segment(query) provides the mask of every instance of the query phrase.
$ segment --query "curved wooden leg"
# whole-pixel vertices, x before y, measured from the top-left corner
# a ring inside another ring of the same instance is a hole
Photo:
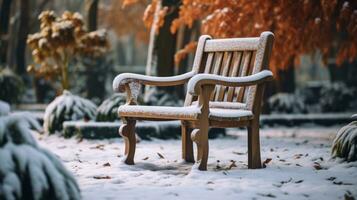
[[[197,144],[197,159],[196,164],[197,162],[199,166],[198,167],[199,170],[206,171],[207,169],[208,153],[209,149],[208,136],[208,127],[204,127],[206,128],[196,129],[194,129],[191,134],[191,137],[193,141]]]
[[[259,122],[258,120],[254,120],[251,125],[252,126],[248,126],[248,167],[249,169],[253,169],[262,168],[260,151],[260,147],[259,128]]]
[[[135,127],[136,121],[134,120],[124,119],[122,124],[119,130],[119,134],[123,137],[125,144],[125,150],[124,155],[125,153],[124,163],[128,164],[129,165],[134,165],[134,158],[136,146],[136,142]]]
[[[193,154],[193,143],[191,139],[189,129],[187,126],[181,125],[181,129],[182,147],[182,159],[183,159],[187,162],[193,163],[195,162]]]

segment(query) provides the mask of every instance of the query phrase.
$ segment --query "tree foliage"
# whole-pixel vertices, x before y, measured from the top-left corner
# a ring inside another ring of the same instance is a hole
[[[352,61],[357,55],[357,12],[357,2],[352,0],[297,0],[293,1],[275,0],[271,1],[261,0],[252,1],[222,0],[183,0],[180,6],[179,17],[171,23],[171,32],[175,33],[180,26],[185,26],[192,27],[195,21],[201,21],[201,34],[208,34],[218,38],[258,36],[262,32],[268,30],[274,32],[276,39],[271,64],[272,70],[288,68],[289,59],[296,58],[302,54],[314,53],[320,50],[325,61],[329,58],[336,58],[337,65],[346,60]],[[177,60],[181,59],[183,55],[193,51],[192,44],[186,48],[177,56]],[[158,0],[154,0],[147,8],[146,16],[152,14],[153,7],[157,4]],[[152,17],[144,16],[145,24],[152,22]]]

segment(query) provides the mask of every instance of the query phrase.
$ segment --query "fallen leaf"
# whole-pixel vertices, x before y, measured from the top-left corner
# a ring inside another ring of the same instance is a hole
[[[266,165],[273,159],[271,158],[267,158],[263,163],[263,168],[266,168]]]
[[[90,147],[90,149],[97,149],[104,150],[104,144],[100,144],[94,147]]]
[[[235,165],[236,161],[232,160],[231,159],[231,163],[226,169],[230,170],[234,167],[237,167],[236,163]]]
[[[266,197],[275,198],[276,198],[276,196],[270,193],[266,194],[261,193],[257,193],[258,195]]]
[[[109,162],[106,163],[102,165],[105,167],[110,167],[111,166]]]
[[[157,152],[157,154],[160,158],[161,159],[165,159],[163,155]]]
[[[335,177],[330,177],[325,180],[333,181],[337,178]]]
[[[289,179],[285,181],[282,181],[279,183],[284,184],[288,183],[292,181],[292,180],[291,176]]]
[[[341,181],[333,181],[333,184],[338,185],[354,185],[351,183],[345,183]]]
[[[246,153],[234,151],[231,153],[238,155],[245,155]]]
[[[296,183],[299,184],[297,183],[302,183],[304,180],[300,180],[293,182]]]
[[[95,176],[92,178],[97,179],[111,179],[111,177],[109,176]]]
[[[150,157],[146,157],[141,160],[148,160],[149,158]]]
[[[317,170],[319,170],[323,169],[319,163],[315,162],[314,163],[313,167]]]
[[[294,159],[299,159],[304,155],[302,154],[295,154],[294,157]]]
[[[214,182],[210,181],[208,181],[207,184],[214,184]]]

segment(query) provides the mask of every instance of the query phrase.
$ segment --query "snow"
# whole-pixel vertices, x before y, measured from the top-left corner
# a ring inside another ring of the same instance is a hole
[[[10,112],[10,106],[9,104],[5,102],[0,100],[0,116],[8,115]]]
[[[62,95],[55,98],[47,107],[45,111],[44,118],[44,126],[45,132],[53,133],[57,130],[61,130],[63,121],[84,119],[82,118],[86,117],[90,119],[95,119],[96,113],[96,109],[97,109],[96,105],[89,100],[80,97],[72,94],[68,91],[65,90]]]
[[[181,140],[164,140],[142,141],[138,143],[135,159],[136,165],[130,166],[124,164],[120,161],[123,157],[124,145],[122,139],[102,140],[87,140],[65,139],[56,135],[44,136],[35,134],[41,146],[47,148],[59,156],[64,163],[75,175],[81,188],[83,199],[147,199],[268,199],[273,196],[277,199],[343,199],[345,194],[357,197],[357,162],[344,163],[337,160],[330,159],[330,151],[332,140],[339,127],[301,127],[297,128],[275,128],[261,129],[262,161],[271,158],[266,168],[254,170],[247,169],[247,157],[246,130],[229,129],[230,137],[210,140],[210,153],[208,163],[208,171],[191,170],[193,165],[181,162]],[[232,165],[233,161],[237,167]]]
[[[233,83],[237,84],[242,83],[240,84],[245,84],[248,82],[255,82],[260,80],[266,78],[273,76],[272,72],[268,70],[264,70],[262,71],[252,75],[241,77],[227,77],[218,75],[210,74],[198,74],[191,78],[189,82],[188,83],[187,89],[190,94],[194,95],[198,95],[197,92],[201,81],[216,81],[228,83]],[[219,83],[224,85],[226,85],[223,83]]]
[[[120,106],[118,110],[119,114],[124,113],[130,113],[130,116],[143,116],[150,115],[150,117],[154,117],[158,115],[171,117],[176,120],[178,116],[190,118],[196,118],[201,112],[201,108],[197,105],[182,107],[156,106],[152,106],[130,105],[126,104],[121,106]],[[233,118],[248,117],[253,116],[252,112],[247,110],[232,109],[210,108],[209,116],[213,117],[224,118]]]
[[[133,80],[145,83],[148,82],[164,83],[165,82],[175,82],[191,78],[191,77],[196,73],[192,71],[181,75],[165,77],[159,77],[149,76],[138,74],[128,73],[124,73],[117,75],[113,81],[113,90],[117,92],[122,91],[124,91],[122,89],[123,85],[129,82],[132,82]]]
[[[0,199],[46,199],[51,196],[54,199],[80,199],[80,193],[78,185],[73,177],[58,160],[55,155],[40,147],[38,145],[30,130],[32,128],[40,127],[36,120],[30,119],[30,115],[24,114],[10,114],[12,115],[0,117],[0,186]]]

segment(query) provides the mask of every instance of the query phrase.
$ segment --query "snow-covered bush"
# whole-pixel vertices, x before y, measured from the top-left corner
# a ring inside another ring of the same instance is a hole
[[[339,112],[348,110],[355,99],[356,94],[354,89],[347,87],[344,83],[338,82],[337,83],[329,84],[324,87],[321,89],[320,100],[319,104],[321,105],[322,112]]]
[[[0,116],[8,115],[10,112],[10,108],[9,104],[5,102],[0,100]]]
[[[278,93],[269,98],[268,103],[268,108],[271,114],[272,113],[302,113],[306,112],[306,109],[304,103],[302,99],[293,94],[283,93]]]
[[[357,121],[352,122],[346,126],[342,127],[338,132],[335,139],[334,138],[332,149],[332,157],[337,157],[342,158],[347,161],[349,162],[353,161],[357,161]]]
[[[9,103],[14,103],[19,101],[23,91],[23,83],[20,78],[9,69],[7,68],[3,68],[5,69],[0,70],[0,99]]]
[[[89,120],[94,120],[96,115],[96,109],[97,109],[96,105],[89,100],[80,97],[72,94],[68,91],[65,90],[61,96],[56,97],[56,99],[48,105],[45,111],[44,120],[44,128],[45,132],[49,133],[53,133],[56,131],[61,131],[63,122],[65,121],[82,120],[80,119]]]
[[[0,199],[8,200],[17,199],[56,199],[54,200],[80,199],[80,190],[73,176],[68,172],[57,158],[50,152],[39,147],[31,134],[30,128],[32,125],[21,115],[0,116],[0,156],[1,160],[0,165]],[[38,123],[35,127],[40,127]]]
[[[177,106],[175,107],[181,106],[183,105],[183,101],[176,95],[168,92],[164,90],[159,88],[153,87],[154,88],[150,88],[150,89],[145,96],[146,96],[145,100],[145,104],[149,105],[164,106]]]
[[[114,121],[119,119],[117,110],[119,106],[125,104],[126,102],[126,94],[114,94],[109,98],[104,101],[103,102],[98,108],[97,110],[97,114],[96,121]]]

